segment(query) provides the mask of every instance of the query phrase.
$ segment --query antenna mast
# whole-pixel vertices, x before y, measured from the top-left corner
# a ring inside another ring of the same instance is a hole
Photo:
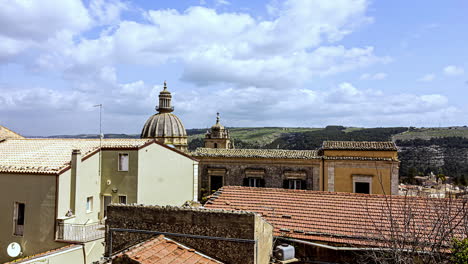
[[[102,133],[102,104],[96,104],[98,105],[94,105],[94,107],[99,107],[99,143],[99,177],[101,177],[101,169],[102,151],[102,140],[104,136]]]

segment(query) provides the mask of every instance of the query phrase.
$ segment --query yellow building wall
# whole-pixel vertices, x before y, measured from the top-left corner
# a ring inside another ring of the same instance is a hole
[[[370,168],[335,168],[335,192],[353,192],[353,179],[352,175],[373,175],[371,184],[372,188],[372,194],[391,194],[390,179],[390,169],[378,169],[378,170]]]
[[[119,195],[127,196],[127,203],[137,203],[138,166],[138,150],[104,150],[102,153],[102,170],[101,193],[103,195],[112,196],[112,203],[119,203]],[[128,171],[118,171],[118,159],[120,153],[127,153],[129,156],[129,167]],[[107,184],[109,180],[111,184]]]
[[[195,189],[197,180],[196,169],[198,162],[157,144],[152,144],[139,151],[138,159],[139,163],[138,170],[138,203],[149,205],[181,205],[188,200],[193,200],[196,193]]]
[[[325,156],[329,156],[348,157],[384,157],[397,159],[397,151],[373,151],[345,150],[325,150],[324,153]]]
[[[56,179],[55,175],[15,174],[2,174],[0,176],[0,206],[1,210],[0,225],[0,263],[12,260],[6,253],[6,249],[9,243],[16,242],[22,246],[23,257],[39,253],[66,245],[65,243],[59,243],[54,241],[55,237],[55,219]],[[21,237],[13,235],[13,225],[14,203],[19,202],[25,203],[25,216],[24,235]]]
[[[372,175],[371,186],[371,194],[385,194],[389,195],[392,194],[391,185],[392,184],[391,177],[391,163],[383,161],[369,162],[348,160],[350,161],[324,161],[324,175],[323,179],[325,191],[346,192],[353,193],[353,175]],[[329,190],[329,180],[330,168],[333,172],[334,176],[334,190]]]

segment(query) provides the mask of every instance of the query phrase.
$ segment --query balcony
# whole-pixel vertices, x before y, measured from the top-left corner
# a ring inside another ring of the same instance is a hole
[[[87,242],[99,239],[104,238],[105,234],[105,225],[99,223],[87,224],[79,224],[65,223],[59,220],[57,223],[56,236],[56,240],[62,241],[73,242]]]

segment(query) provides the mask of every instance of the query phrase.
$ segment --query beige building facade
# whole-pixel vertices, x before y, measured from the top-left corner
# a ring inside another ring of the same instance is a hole
[[[23,257],[62,247],[69,244],[79,244],[84,246],[86,264],[98,260],[103,252],[104,225],[106,217],[106,206],[112,203],[129,203],[169,205],[181,205],[188,200],[197,200],[198,164],[193,158],[179,151],[151,139],[85,139],[9,139],[0,143],[0,208],[5,211],[0,218],[0,262],[13,260],[6,253],[7,246],[14,241],[20,244]]]

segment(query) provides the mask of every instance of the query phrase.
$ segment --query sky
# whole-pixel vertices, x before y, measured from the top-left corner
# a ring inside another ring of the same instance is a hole
[[[67,134],[99,133],[99,109],[95,105],[102,104],[102,127],[104,133],[125,133],[138,134],[158,103],[157,97],[165,81],[173,96],[174,113],[179,116],[186,128],[207,128],[214,124],[219,111],[223,125],[230,127],[282,126],[293,127],[323,127],[327,125],[370,127],[403,126],[429,127],[466,125],[468,121],[468,0],[439,0],[283,0],[252,1],[246,0],[182,0],[162,1],[142,0],[134,1],[112,0],[0,0],[0,124],[25,136],[41,136]]]

